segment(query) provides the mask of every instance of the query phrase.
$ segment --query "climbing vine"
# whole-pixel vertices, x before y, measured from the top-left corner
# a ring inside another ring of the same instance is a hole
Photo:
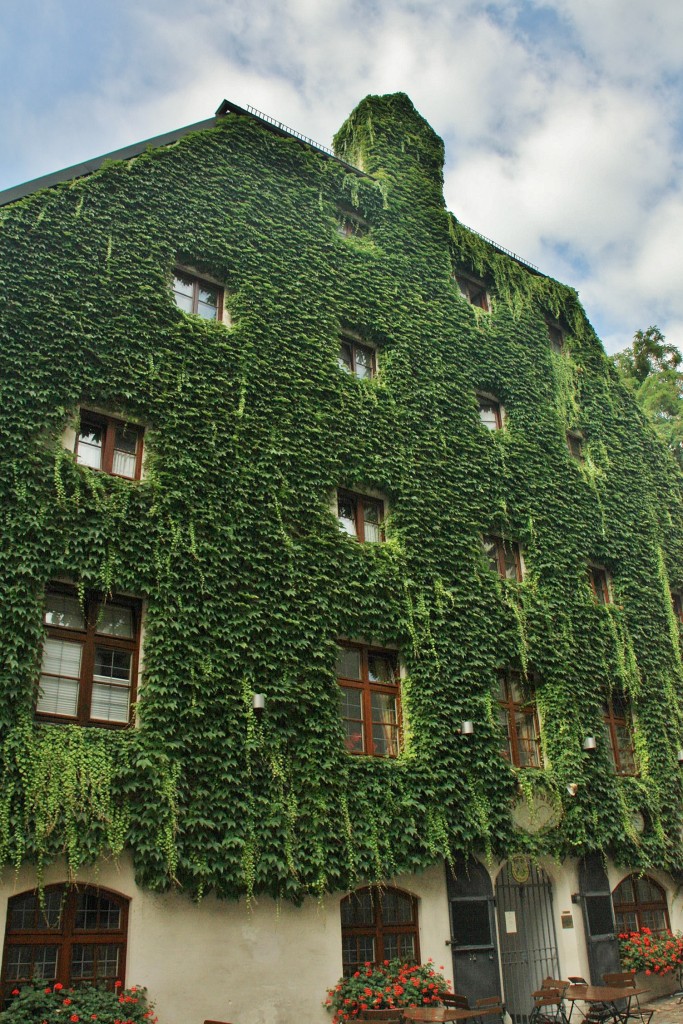
[[[0,859],[12,864],[66,857],[70,871],[128,848],[141,884],[233,898],[263,892],[291,900],[419,869],[458,853],[575,855],[597,849],[636,868],[683,869],[681,787],[675,756],[682,739],[680,626],[672,614],[668,589],[683,587],[683,513],[679,471],[618,381],[573,291],[527,268],[458,223],[443,207],[441,142],[402,95],[363,100],[336,138],[338,155],[367,173],[359,174],[245,117],[230,114],[211,129],[20,200],[4,210],[0,232],[0,371],[2,458],[0,465],[0,759]],[[145,604],[143,663],[134,727],[123,730],[38,725],[33,720],[42,639],[41,596],[52,579],[70,579],[80,590],[137,595]],[[403,672],[405,749],[395,760],[352,757],[344,750],[335,677],[336,639],[340,636],[399,646]],[[145,426],[145,474],[139,483],[105,476],[77,464],[61,440],[83,404],[131,419]],[[520,773],[503,760],[495,694],[498,669],[515,665],[535,679],[543,724],[544,769]],[[378,490],[388,502],[387,543],[361,545],[339,531],[330,503],[336,487]],[[602,701],[612,689],[625,690],[633,710],[640,777],[618,778],[602,735]],[[170,279],[177,263],[224,283],[229,322],[214,323],[182,312],[173,301]],[[520,584],[503,584],[482,559],[480,537],[498,532],[522,545],[527,573]],[[371,381],[350,376],[336,364],[340,330],[353,330],[377,348],[379,372]],[[534,833],[513,827],[511,808],[545,793],[562,824]],[[482,277],[491,295],[491,311],[473,309],[453,282],[455,269]],[[492,393],[505,407],[506,428],[491,434],[479,423],[475,392]],[[586,579],[591,560],[611,571],[614,605],[596,606]],[[343,237],[337,230],[338,209],[351,207],[370,225],[365,237]],[[570,428],[584,435],[585,462],[570,458],[565,440]],[[564,329],[564,351],[550,351],[547,317]],[[250,711],[253,691],[267,695],[262,723]],[[633,811],[649,810],[643,834],[632,828]],[[586,734],[600,738],[595,757],[582,751]],[[463,719],[476,722],[473,736],[458,734]]]

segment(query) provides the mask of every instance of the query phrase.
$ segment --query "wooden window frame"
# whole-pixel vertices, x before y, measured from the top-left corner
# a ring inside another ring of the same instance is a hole
[[[622,919],[628,914],[636,915],[637,930],[651,926],[645,922],[643,914],[649,912],[656,912],[663,913],[665,921],[665,929],[651,929],[654,934],[664,934],[670,930],[670,920],[665,889],[649,875],[642,876],[661,894],[661,899],[656,901],[640,901],[638,894],[638,884],[640,877],[635,874],[626,875],[612,892],[612,898],[617,930],[617,934],[632,931]],[[630,883],[636,899],[621,901],[618,896],[619,891],[626,882]]]
[[[119,418],[99,413],[91,412],[86,409],[80,409],[80,420],[76,433],[74,452],[78,462],[79,444],[82,428],[89,424],[104,430],[104,436],[101,451],[101,467],[89,466],[86,462],[78,463],[85,468],[90,469],[94,472],[102,473],[127,480],[140,480],[142,473],[144,429],[141,425],[128,422]],[[116,433],[119,428],[129,430],[137,435],[136,457],[134,475],[130,476],[114,473],[113,466],[115,451]]]
[[[347,753],[357,756],[392,758],[397,757],[402,745],[402,724],[400,682],[400,665],[397,651],[373,647],[369,645],[347,641],[338,641],[338,648],[352,649],[360,652],[360,666],[361,680],[337,675],[337,682],[341,689],[352,689],[361,693],[361,708],[362,720],[357,722],[363,741],[363,750],[353,750],[346,744]],[[372,693],[379,693],[393,697],[395,701],[396,715],[395,735],[396,739],[396,753],[376,753],[373,735],[372,698]],[[388,683],[371,681],[369,677],[368,658],[371,653],[391,660],[393,664],[395,683]],[[343,722],[355,720],[341,718]]]
[[[396,887],[379,888],[374,886],[367,886],[356,890],[340,900],[340,916],[341,920],[343,973],[345,977],[349,977],[368,961],[364,960],[344,961],[344,939],[359,937],[374,939],[375,949],[375,959],[369,962],[375,965],[381,964],[386,958],[384,952],[385,935],[408,934],[413,937],[415,963],[420,963],[418,900],[414,895]],[[344,924],[344,906],[350,903],[353,898],[369,891],[373,909],[373,921],[372,925]],[[383,894],[393,894],[410,901],[412,915],[409,923],[395,924],[385,923],[383,919],[383,909],[382,898]]]
[[[101,594],[86,590],[84,612],[85,628],[81,629],[44,624],[46,637],[81,644],[82,648],[77,711],[75,716],[41,712],[35,707],[35,717],[37,721],[118,729],[129,727],[137,694],[137,685],[139,664],[142,602],[138,599],[113,595],[107,602]],[[129,691],[129,714],[126,723],[90,717],[91,708],[96,647],[131,652],[131,683]],[[134,638],[119,637],[96,632],[99,609],[106,603],[126,606],[131,608]],[[46,593],[66,594],[71,597],[78,597],[76,588],[61,584],[50,584],[46,589]]]
[[[385,500],[345,489],[338,489],[336,493],[337,513],[339,509],[339,501],[343,498],[350,500],[354,506],[356,530],[355,539],[362,543],[383,543],[385,539],[385,532],[384,525],[386,508],[385,510]],[[380,515],[379,526],[380,538],[379,542],[366,541],[365,534],[365,504],[372,504],[380,506]],[[347,533],[347,536],[354,536]]]
[[[340,350],[345,345],[349,346],[351,350],[351,359],[352,365],[350,369],[340,356],[338,361],[341,369],[345,372],[359,379],[374,379],[377,374],[377,351],[375,347],[364,339],[360,338],[349,332],[342,331],[339,337],[339,344]],[[360,376],[357,371],[357,361],[356,356],[358,347],[365,349],[372,353],[370,369],[370,373],[365,377]]]
[[[187,269],[177,264],[173,271],[173,294],[176,307],[182,312],[188,315],[202,316],[198,311],[199,305],[199,292],[202,287],[215,291],[217,295],[216,312],[215,318],[201,317],[208,322],[222,323],[224,315],[224,287],[216,282],[197,274],[193,271]],[[193,288],[192,299],[192,311],[186,311],[176,301],[175,276],[182,276],[192,283]]]
[[[611,575],[608,570],[602,566],[594,564],[589,564],[588,569],[589,580],[595,603],[601,606],[612,604]]]
[[[491,305],[487,287],[485,281],[470,275],[459,272],[454,273],[454,279],[462,296],[469,304],[486,312],[491,312]]]
[[[518,670],[510,669],[499,672],[499,682],[504,682],[505,698],[498,697],[498,704],[505,717],[506,746],[501,751],[502,755],[513,766],[519,768],[543,768],[543,761],[540,724],[536,702],[534,685],[526,682]],[[516,726],[518,714],[532,720],[534,734],[533,763],[522,762],[522,760]],[[525,690],[530,694],[526,700],[515,701],[511,686],[514,675],[519,689],[523,694]]]
[[[503,404],[494,396],[481,392],[476,393],[477,408],[480,422],[482,427],[489,432],[492,433],[503,429],[505,420]],[[496,425],[493,429],[484,422],[481,416],[482,408],[482,404],[487,404],[492,406],[496,421]]]
[[[609,738],[611,753],[616,773],[621,776],[633,777],[638,774],[637,770],[633,732],[633,722],[628,700],[624,695],[609,695],[605,700],[603,710],[603,723]],[[619,729],[624,730],[628,735],[630,743],[630,765],[624,765],[619,740]],[[615,699],[620,702],[621,708],[615,708]]]
[[[98,886],[70,886],[66,883],[45,886],[44,894],[61,892],[63,900],[59,928],[35,927],[13,929],[12,924],[12,904],[33,895],[40,899],[39,890],[27,890],[9,898],[7,906],[7,915],[2,965],[2,993],[5,1004],[11,997],[11,992],[29,980],[7,979],[9,951],[14,946],[28,946],[35,947],[58,946],[56,977],[44,980],[45,985],[60,982],[65,989],[72,985],[72,948],[78,945],[93,945],[98,946],[115,945],[120,947],[117,978],[102,980],[107,987],[113,989],[115,980],[125,983],[129,908],[129,898],[117,892]],[[119,928],[76,929],[77,900],[79,895],[92,895],[112,901],[120,908]]]
[[[495,548],[496,570],[501,579],[511,579],[507,576],[505,556],[506,548],[509,549],[514,559],[516,569],[515,582],[520,583],[523,581],[523,566],[520,546],[518,542],[513,542],[506,539],[501,536],[493,534],[487,534],[482,538],[485,546],[487,541],[495,544]],[[485,556],[490,562],[491,556],[484,546]]]

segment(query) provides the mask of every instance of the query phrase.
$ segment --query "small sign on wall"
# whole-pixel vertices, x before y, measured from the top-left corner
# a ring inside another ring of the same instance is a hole
[[[507,934],[513,934],[517,933],[516,915],[516,911],[505,911],[505,929]]]
[[[561,913],[561,925],[563,929],[573,929],[574,926],[572,913],[569,911],[565,911]]]

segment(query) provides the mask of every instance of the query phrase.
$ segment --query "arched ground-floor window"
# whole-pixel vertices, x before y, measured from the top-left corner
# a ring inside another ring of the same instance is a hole
[[[46,887],[42,896],[35,890],[12,897],[8,902],[2,973],[2,996],[5,1001],[14,989],[26,982],[36,980],[50,984],[59,982],[66,987],[95,982],[112,988],[116,979],[124,981],[128,914],[128,900],[120,895],[98,887],[56,885]]]
[[[417,898],[396,888],[367,887],[353,892],[341,900],[342,954],[344,975],[349,976],[367,961],[374,964],[397,958],[409,962],[419,962]]]
[[[666,932],[670,926],[665,890],[647,875],[639,876],[631,873],[614,890],[612,895],[617,928],[617,933],[637,931],[645,927],[656,933]]]

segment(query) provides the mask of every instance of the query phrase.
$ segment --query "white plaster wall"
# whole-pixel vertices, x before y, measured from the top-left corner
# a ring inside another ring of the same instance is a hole
[[[112,889],[130,898],[126,984],[146,985],[157,1006],[160,1024],[203,1024],[204,1019],[249,1024],[326,1024],[331,1019],[321,1005],[327,989],[341,976],[341,931],[339,903],[343,893],[328,896],[319,902],[309,898],[300,908],[261,897],[248,912],[244,901],[226,903],[209,896],[198,905],[179,893],[154,894],[136,887],[130,861],[126,856],[119,863],[105,862],[81,872],[76,880]],[[395,877],[390,883],[413,893],[419,900],[419,932],[421,960],[433,959],[438,969],[443,965],[447,980],[452,981],[449,914],[444,866],[441,862],[419,875]],[[561,976],[578,975],[589,977],[581,907],[571,903],[571,894],[578,891],[578,863],[571,859],[560,864],[544,857],[540,862],[553,884],[553,905]],[[18,873],[8,868],[0,874],[0,935],[4,933],[8,897],[35,886],[35,871],[25,866]],[[683,896],[677,894],[671,879],[663,872],[651,872],[667,893],[673,930],[683,927]],[[64,864],[55,864],[45,871],[45,885],[66,880]],[[629,871],[608,864],[609,885],[613,889]],[[494,885],[502,863],[487,865]],[[573,929],[562,928],[562,913],[572,914]]]
[[[300,908],[261,897],[248,912],[244,902],[219,901],[210,896],[197,905],[181,894],[152,894],[135,886],[131,863],[126,857],[118,864],[107,862],[79,873],[78,881],[112,889],[130,898],[126,984],[145,985],[155,1002],[161,1024],[201,1024],[207,1019],[243,1024],[324,1024],[331,1018],[322,1005],[327,989],[341,976],[341,931],[339,903],[343,893],[326,897],[321,901],[306,900]],[[445,940],[449,935],[444,865],[438,865],[418,876],[396,878],[393,883],[415,894],[419,900],[420,942],[422,960],[432,957],[452,977],[449,960],[444,960]],[[28,866],[17,873],[7,869],[0,877],[0,929],[4,930],[8,897],[35,886],[35,873]],[[64,865],[54,865],[45,872],[45,884],[66,880]]]

